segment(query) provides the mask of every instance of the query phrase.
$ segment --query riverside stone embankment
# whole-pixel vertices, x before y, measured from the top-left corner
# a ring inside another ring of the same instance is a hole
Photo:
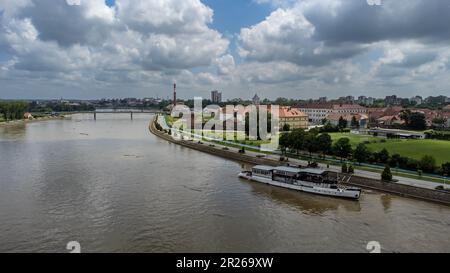
[[[444,204],[450,206],[450,192],[415,187],[401,184],[386,182],[379,180],[356,176],[352,176],[345,184],[379,191],[422,200]],[[260,165],[279,166],[280,162],[270,159],[256,157],[244,154],[240,154],[229,150],[224,150],[219,147],[206,144],[202,144],[190,141],[182,140],[177,140],[168,134],[157,130],[155,124],[157,119],[155,118],[150,124],[149,129],[151,133],[169,142],[193,149],[213,155],[239,162],[255,165]],[[341,176],[345,176],[342,173]]]

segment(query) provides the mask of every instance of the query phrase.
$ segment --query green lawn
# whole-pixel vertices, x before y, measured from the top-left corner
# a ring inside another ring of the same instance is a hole
[[[334,142],[341,138],[349,138],[354,149],[359,143],[367,141],[372,142],[379,142],[383,139],[380,138],[368,136],[363,136],[347,133],[331,133],[329,134]]]
[[[350,139],[352,146],[355,147],[362,142],[368,141],[371,143],[366,146],[373,151],[379,151],[385,148],[388,150],[391,155],[397,153],[401,155],[419,160],[425,155],[430,155],[434,157],[439,165],[446,162],[450,162],[450,141],[432,140],[388,140],[380,138],[368,136],[360,136],[346,133],[332,133],[331,136],[334,142],[340,138],[346,137]]]

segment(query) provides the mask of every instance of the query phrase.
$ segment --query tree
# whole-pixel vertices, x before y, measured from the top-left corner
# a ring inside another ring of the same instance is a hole
[[[405,120],[405,127],[409,129],[416,130],[425,130],[426,128],[426,118],[424,114],[419,112],[413,112],[410,110],[405,110],[401,112],[400,117],[404,122]]]
[[[320,148],[317,139],[316,134],[310,132],[305,136],[304,141],[303,148],[309,152],[310,157],[312,157],[312,153],[318,152]]]
[[[348,168],[348,173],[350,174],[354,174],[355,171],[353,165],[350,165]]]
[[[392,175],[390,167],[387,164],[383,172],[382,173],[381,177],[383,181],[392,181],[393,176]]]
[[[415,112],[413,113],[412,113],[410,117],[410,121],[409,128],[415,130],[424,130],[427,128],[426,123],[426,118],[424,114],[423,113]]]
[[[290,148],[290,137],[289,133],[282,133],[280,137],[279,142],[280,148],[283,154],[285,154],[287,149]]]
[[[24,113],[27,111],[28,107],[28,103],[20,101],[13,101],[11,102],[0,102],[0,113],[3,117],[6,120],[10,120],[23,119],[24,117]]]
[[[347,120],[346,120],[341,116],[339,119],[338,126],[340,129],[344,129],[347,128],[348,123]]]
[[[436,167],[436,161],[434,157],[433,156],[425,155],[419,162],[418,167],[423,171],[428,173],[432,173],[435,171]]]
[[[392,168],[400,167],[401,163],[405,163],[404,161],[402,162],[403,159],[402,159],[401,155],[397,154],[396,154],[392,155],[392,156],[389,161],[389,166]]]
[[[337,126],[333,126],[328,120],[325,125],[319,130],[324,133],[327,132],[338,132],[339,130],[339,129]]]
[[[335,155],[336,155],[342,158],[340,159],[343,160],[343,158],[347,158],[352,152],[352,148],[350,143],[350,139],[346,138],[341,138],[334,144],[333,148]]]
[[[354,157],[360,164],[366,162],[367,162],[371,154],[369,150],[365,144],[364,143],[360,143],[357,147],[354,152]]]
[[[318,136],[316,140],[320,151],[324,154],[323,155],[330,153],[332,149],[332,139],[330,135],[326,133],[323,133]]]
[[[288,124],[284,124],[282,130],[284,132],[289,132],[290,130],[290,125]]]
[[[388,163],[389,159],[389,153],[385,147],[383,150],[378,153],[377,154],[378,163],[379,162],[384,164]]]
[[[355,129],[359,129],[360,128],[360,124],[357,119],[356,116],[353,116],[351,122],[351,127]]]
[[[442,164],[442,174],[445,176],[450,176],[450,162],[449,162]]]
[[[299,151],[303,149],[304,145],[305,133],[305,131],[301,129],[296,129],[292,131],[290,135],[290,139],[291,147],[297,151],[297,154],[299,154]]]
[[[447,122],[447,119],[442,117],[438,117],[438,118],[433,119],[432,124],[433,122],[433,126],[435,126],[439,128],[441,128],[445,127],[445,123]]]
[[[405,126],[408,127],[410,123],[411,110],[407,109],[409,110],[403,110],[400,114],[400,118],[405,122]]]

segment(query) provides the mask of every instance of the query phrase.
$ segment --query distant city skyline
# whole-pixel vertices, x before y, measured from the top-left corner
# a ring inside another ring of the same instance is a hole
[[[140,97],[172,97],[172,83],[177,82],[177,96],[183,100],[199,96],[210,99],[212,90],[219,90],[224,100],[236,98],[251,99],[256,92],[261,98],[275,99],[279,97],[298,99],[338,98],[346,95],[382,98],[395,94],[400,97],[450,95],[450,6],[446,0],[383,0],[380,5],[369,5],[366,0],[246,0],[238,1],[216,0],[154,0],[148,1],[126,0],[81,0],[80,5],[68,5],[66,0],[1,0],[0,8],[0,99],[53,99],[62,97],[72,99],[90,99]]]

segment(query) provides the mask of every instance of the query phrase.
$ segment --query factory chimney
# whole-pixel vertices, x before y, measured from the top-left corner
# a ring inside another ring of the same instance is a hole
[[[177,104],[176,88],[176,83],[174,83],[173,99],[173,106],[175,107]]]

